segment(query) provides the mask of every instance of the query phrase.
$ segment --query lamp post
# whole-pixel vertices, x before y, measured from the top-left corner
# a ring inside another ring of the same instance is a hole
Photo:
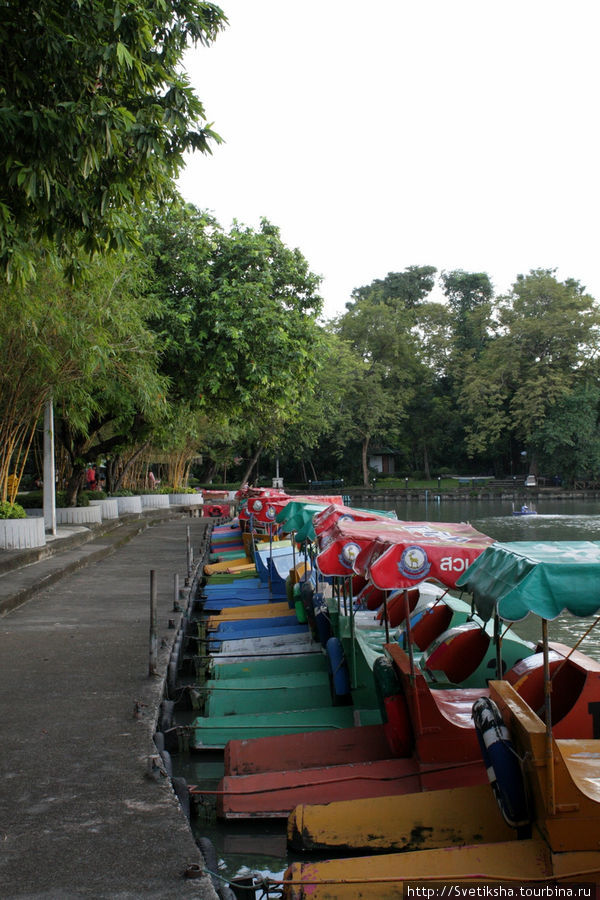
[[[44,431],[43,488],[43,507],[45,532],[56,535],[56,514],[54,436],[53,402],[50,398],[46,403],[44,409]]]

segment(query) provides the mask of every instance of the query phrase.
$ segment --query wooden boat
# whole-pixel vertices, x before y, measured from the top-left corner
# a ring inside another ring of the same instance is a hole
[[[518,756],[523,762],[531,795],[535,837],[519,840],[502,840],[502,827],[498,825],[499,842],[462,844],[462,835],[470,836],[480,816],[476,805],[482,798],[478,788],[467,789],[458,796],[427,794],[412,799],[412,819],[409,806],[405,811],[404,828],[414,827],[413,836],[422,835],[421,849],[400,853],[291,864],[284,874],[284,897],[294,900],[311,897],[320,900],[349,900],[355,898],[396,898],[408,882],[425,884],[430,881],[452,884],[532,882],[539,884],[598,882],[600,870],[600,741],[552,740],[549,754],[546,727],[508,682],[490,682],[491,696],[503,712]],[[482,825],[489,835],[495,815],[490,808],[491,818]],[[459,841],[448,845],[448,835],[455,833]]]
[[[270,773],[256,765],[254,785],[246,778],[243,786],[235,781],[236,771],[226,769],[226,780],[222,786],[225,796],[219,808],[224,816],[243,815],[237,796],[242,792],[250,795],[244,802],[244,811],[250,815],[281,816],[290,811],[311,780],[322,795],[331,800],[344,795],[350,780],[353,796],[373,796],[382,792],[372,772],[368,780],[361,779],[355,767],[358,762],[363,762],[361,735],[356,733],[357,746],[354,752],[351,737],[347,739],[343,760],[338,759],[335,769],[331,768],[326,747],[321,763],[317,765],[315,753],[307,757],[313,761],[309,768],[303,755],[306,751],[306,742],[300,743],[289,770],[283,774],[277,763]],[[376,659],[382,656],[386,631],[380,626],[369,631],[355,628],[355,616],[342,616],[333,605],[329,610],[337,634],[353,648],[358,647],[360,651],[353,654],[352,700],[356,709],[370,710],[373,718],[381,714],[382,707],[373,675],[373,666]],[[409,725],[403,740],[388,727],[388,770],[384,776],[398,793],[418,789],[419,779],[431,787],[440,787],[439,769],[457,765],[455,760],[436,760],[432,766],[412,755],[412,738]],[[458,784],[473,783],[474,778],[480,780],[484,777],[475,734],[472,730],[469,745],[470,759],[475,761],[475,775],[466,768],[455,776]],[[534,649],[517,640],[518,648],[511,663]],[[273,737],[273,749],[265,755],[271,760],[277,759],[279,738]],[[255,751],[257,756],[263,756],[269,742],[265,740]],[[466,617],[471,612],[468,605],[457,601]],[[472,647],[472,639],[458,652],[462,655]],[[457,648],[461,641],[455,636],[447,642]],[[489,677],[490,670],[483,665],[482,672]],[[491,656],[492,664],[497,664],[495,651]],[[236,757],[233,748],[226,760]],[[249,754],[253,749],[245,741]],[[460,765],[464,767],[465,759],[460,758]],[[338,696],[343,697],[345,693],[340,689]],[[397,760],[405,758],[401,766]],[[397,711],[394,720],[399,723]],[[447,678],[443,686],[449,687]],[[402,690],[399,683],[395,690]]]
[[[473,757],[477,766],[482,761],[471,712],[473,701],[481,696],[489,696],[489,691],[444,692],[428,689],[417,673],[417,691],[408,695],[408,717],[404,708],[399,715],[393,711],[394,697],[385,699],[389,714],[385,728],[389,746],[406,746],[406,729],[409,723],[413,733],[414,751],[421,763],[425,778],[436,759],[461,761],[457,753]],[[290,814],[289,836],[292,848],[307,850],[325,847],[337,828],[337,837],[331,844],[332,849],[351,849],[358,852],[383,847],[382,823],[388,822],[391,809],[398,809],[394,832],[387,832],[390,849],[407,849],[406,817],[415,799],[403,803],[390,792],[390,796],[354,807],[353,801],[314,808],[303,803]],[[589,711],[600,698],[600,664],[581,653],[560,644],[552,644],[549,653],[549,675],[556,675],[554,689],[556,700],[551,714],[556,737],[588,739],[594,737],[595,718]],[[522,661],[506,674],[506,679],[532,709],[541,709],[544,703],[544,670],[543,651]],[[410,671],[409,657],[400,649],[392,645],[385,649],[408,678]],[[484,840],[491,840],[479,826],[479,817],[468,824]],[[430,846],[429,839],[441,840],[437,828],[430,831],[425,845]],[[410,790],[422,791],[432,785],[425,780]],[[455,785],[454,772],[447,772],[446,786]],[[367,838],[368,834],[374,836],[373,845]],[[394,730],[399,730],[399,740],[395,739]]]
[[[539,703],[539,686],[531,682],[532,660],[524,661],[519,678],[490,682],[490,699],[510,735],[514,749],[508,748],[500,726],[489,742],[482,731],[482,747],[493,789],[506,821],[519,828],[519,840],[464,845],[446,843],[442,834],[435,835],[436,848],[375,856],[293,865],[284,874],[284,896],[320,898],[396,897],[407,882],[426,883],[429,879],[448,884],[499,881],[548,883],[599,882],[600,865],[600,740],[597,735],[598,666],[573,649],[553,669],[546,621],[566,609],[578,616],[593,615],[600,609],[600,546],[589,542],[536,544],[517,543],[495,546],[486,551],[460,581],[473,593],[480,615],[495,611],[511,622],[533,611],[542,617],[543,703],[538,715],[529,703]],[[463,791],[461,804],[450,803],[450,798],[424,794],[412,797],[412,825],[435,832],[436,803],[442,802],[448,834],[466,835],[474,822],[473,811],[478,800],[475,787]],[[521,810],[518,816],[510,815],[509,796],[521,792]],[[502,755],[513,763],[510,779],[502,765]],[[568,709],[560,707],[566,690],[573,692]],[[515,759],[520,759],[525,781],[520,786]],[[349,809],[336,809],[347,822]],[[411,824],[409,812],[403,824],[407,830]],[[552,696],[558,698],[557,709],[553,709]],[[306,830],[308,821],[303,817],[301,827]],[[568,680],[558,688],[561,675]],[[573,664],[576,675],[567,673]],[[523,836],[529,827],[532,837]]]

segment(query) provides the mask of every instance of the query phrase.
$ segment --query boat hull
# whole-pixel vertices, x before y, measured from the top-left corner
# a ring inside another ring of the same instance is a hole
[[[310,732],[249,740],[230,740],[225,748],[224,761],[224,771],[226,775],[244,775],[309,768],[347,763],[364,762],[390,758],[390,750],[383,725],[372,725],[316,733]]]
[[[418,799],[411,795],[396,796],[351,800],[317,805],[301,804],[294,809],[288,819],[288,844],[294,851],[311,852],[321,850],[344,853],[384,853],[440,848],[452,844],[492,843],[511,840],[515,834],[503,819],[492,791],[487,781],[479,786],[444,789],[422,794]]]

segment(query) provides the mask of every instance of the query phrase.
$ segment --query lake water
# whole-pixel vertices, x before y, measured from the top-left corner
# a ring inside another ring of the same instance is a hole
[[[466,500],[462,501],[440,501],[433,492],[427,501],[373,502],[371,508],[395,510],[399,518],[406,521],[469,522],[476,529],[499,541],[600,540],[600,505],[597,501],[543,500],[535,504],[537,516],[515,517],[511,514],[516,505],[509,501]],[[214,845],[220,862],[219,874],[225,879],[234,877],[247,867],[254,872],[261,872],[275,878],[280,877],[291,858],[286,853],[285,822],[258,821],[225,825],[216,822],[212,805],[209,801],[193,825],[197,837],[208,837]],[[221,754],[174,757],[175,773],[183,775],[190,784],[202,784],[205,789],[216,789],[223,770]],[[563,616],[549,624],[549,637],[572,646],[592,623],[588,620],[579,620],[569,616]],[[514,629],[522,636],[534,642],[541,638],[540,621],[531,616]],[[600,631],[596,628],[583,642],[579,649],[600,661]]]

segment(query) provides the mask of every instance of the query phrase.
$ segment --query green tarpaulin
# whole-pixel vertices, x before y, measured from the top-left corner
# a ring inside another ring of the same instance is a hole
[[[501,618],[508,621],[519,621],[531,612],[542,618],[550,620],[567,611],[578,617],[592,616],[600,610],[600,541],[568,542],[523,542],[495,543],[483,552],[457,581],[457,586],[472,594],[479,615],[487,621],[496,609]]]

